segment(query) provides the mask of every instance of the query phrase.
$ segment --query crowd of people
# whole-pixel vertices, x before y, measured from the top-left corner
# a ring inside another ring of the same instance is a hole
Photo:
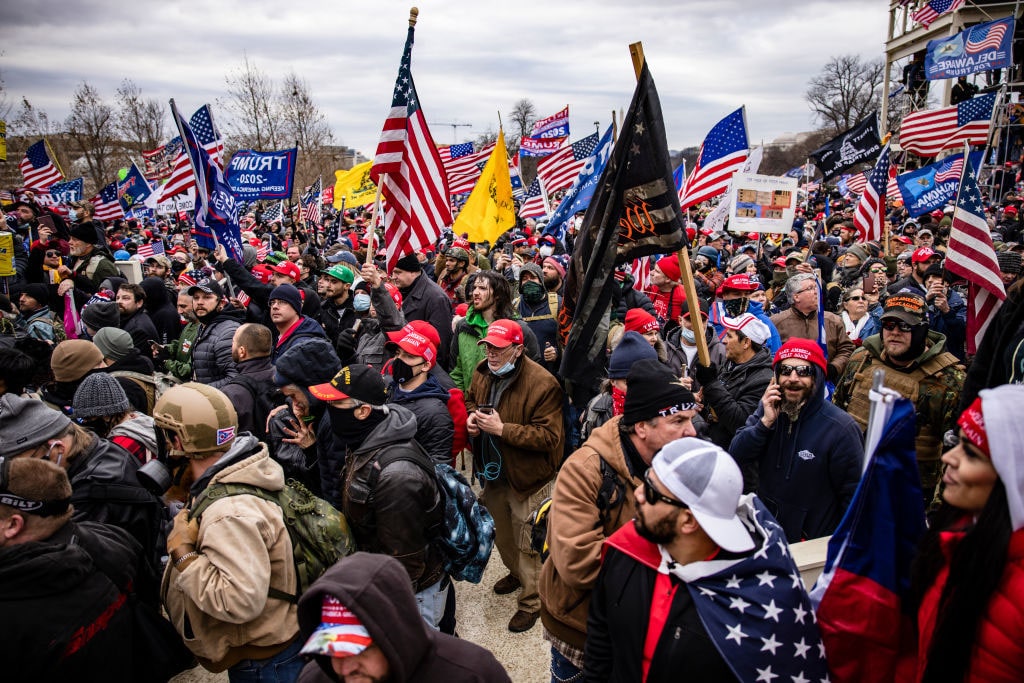
[[[28,195],[5,208],[14,254],[0,297],[0,602],[6,615],[0,646],[10,680],[163,680],[156,661],[139,656],[154,633],[137,628],[140,610],[172,626],[186,657],[235,681],[402,680],[503,681],[509,676],[489,651],[457,637],[457,589],[434,538],[444,508],[432,465],[467,463],[494,524],[494,546],[507,572],[492,591],[514,597],[501,620],[513,634],[540,627],[550,647],[552,681],[754,680],[822,678],[829,668],[807,595],[787,545],[833,534],[862,478],[873,374],[915,404],[917,466],[930,527],[917,554],[913,588],[916,639],[900,652],[905,680],[1020,680],[1024,674],[1024,638],[1016,611],[1024,598],[1020,530],[1024,526],[1022,421],[1014,419],[1024,364],[1024,329],[1011,329],[997,359],[968,356],[965,286],[943,267],[953,208],[914,218],[890,205],[883,244],[861,239],[844,199],[810,197],[787,235],[728,234],[701,227],[708,208],[690,209],[687,235],[698,301],[687,300],[677,254],[650,261],[649,282],[631,262],[615,270],[604,376],[594,377],[590,401],[573,404],[560,373],[564,353],[558,319],[577,234],[552,235],[529,219],[491,245],[451,234],[390,264],[372,246],[369,212],[327,212],[319,225],[285,218],[268,224],[256,208],[241,218],[243,260],[232,260],[221,246],[203,248],[177,219],[94,221],[90,202],[74,203],[66,220]],[[275,502],[235,489],[280,491],[293,480],[344,514],[358,552],[344,558],[300,595],[287,519]],[[1013,309],[1019,300],[1022,263],[1021,199],[1011,192],[987,208],[1001,274]],[[732,591],[745,581],[770,586],[770,603],[751,605]],[[779,626],[770,639],[743,637],[771,619]],[[774,663],[776,635],[797,647]],[[547,507],[546,536],[535,542],[540,508]],[[698,335],[707,344],[709,365],[698,357]]]

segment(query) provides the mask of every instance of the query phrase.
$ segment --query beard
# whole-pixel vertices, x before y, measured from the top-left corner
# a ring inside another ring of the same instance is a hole
[[[782,400],[779,407],[780,412],[784,413],[789,417],[790,421],[795,421],[799,416],[800,411],[809,398],[814,386],[809,388],[802,385],[791,385],[783,387],[785,389],[799,389],[801,392],[799,396],[795,401],[787,399],[784,390]]]
[[[636,516],[633,521],[636,530],[639,535],[646,540],[652,543],[660,545],[666,545],[675,539],[676,535],[675,526],[679,512],[678,510],[674,511],[669,517],[656,524],[653,528],[648,527],[645,522],[639,506],[636,512]]]

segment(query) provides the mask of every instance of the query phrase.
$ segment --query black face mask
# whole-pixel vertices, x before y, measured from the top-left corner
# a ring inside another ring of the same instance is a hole
[[[523,298],[527,303],[533,305],[538,304],[546,299],[546,291],[545,286],[537,282],[529,281],[523,283],[520,287],[520,291]]]
[[[348,448],[357,448],[383,419],[383,413],[373,410],[367,418],[363,420],[357,419],[354,414],[357,408],[343,408],[328,406],[327,410],[331,420],[331,429],[336,445]]]
[[[414,365],[410,365],[399,359],[395,358],[392,365],[392,377],[399,385],[403,385],[407,382],[413,379],[416,375],[414,371],[425,363],[421,363]]]
[[[726,313],[730,318],[736,318],[743,314],[747,309],[747,299],[744,297],[730,300],[724,300],[723,302]]]

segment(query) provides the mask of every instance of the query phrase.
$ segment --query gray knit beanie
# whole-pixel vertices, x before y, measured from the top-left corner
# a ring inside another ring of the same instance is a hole
[[[73,403],[75,417],[88,418],[123,414],[132,410],[127,396],[118,381],[110,375],[104,372],[99,372],[88,376],[84,379],[74,394]]]
[[[119,361],[129,355],[134,347],[131,336],[128,332],[116,327],[104,327],[97,332],[93,339],[94,343],[102,353],[104,358],[108,358],[114,361]]]
[[[58,410],[52,409],[38,399],[30,399],[10,394],[4,394],[0,399],[0,457],[13,457],[39,447],[51,439],[59,437],[71,423],[70,419]]]
[[[120,324],[120,314],[116,302],[112,301],[97,301],[86,306],[82,311],[81,318],[85,325],[94,330],[99,330],[105,327],[118,327]]]

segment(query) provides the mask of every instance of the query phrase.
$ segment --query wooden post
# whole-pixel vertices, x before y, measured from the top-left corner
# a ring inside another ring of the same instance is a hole
[[[684,247],[678,251],[678,257],[682,282],[687,301],[691,312],[691,323],[694,328],[698,359],[701,365],[707,367],[711,364],[707,342],[705,336],[706,322],[701,313],[688,250]],[[633,64],[636,78],[639,80],[645,60],[641,41],[629,45],[629,49]],[[693,325],[695,319],[699,322]]]

